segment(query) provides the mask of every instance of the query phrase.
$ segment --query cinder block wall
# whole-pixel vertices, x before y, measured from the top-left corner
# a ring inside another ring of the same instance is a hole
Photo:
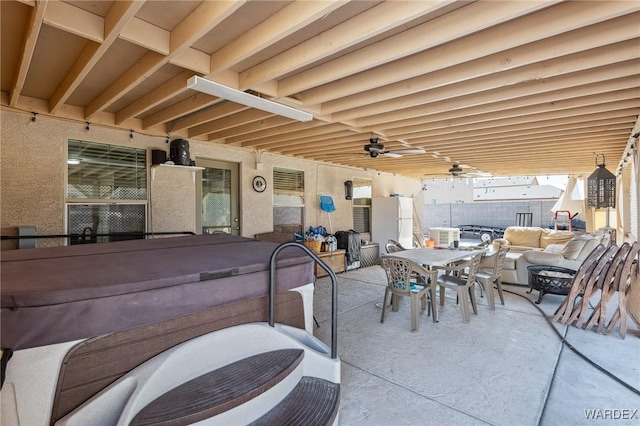
[[[529,200],[525,201],[502,202],[426,204],[424,208],[424,232],[427,233],[430,227],[454,227],[464,225],[477,225],[501,227],[512,226],[516,224],[516,213],[533,213],[532,226],[553,227],[553,214],[551,210],[556,201]]]

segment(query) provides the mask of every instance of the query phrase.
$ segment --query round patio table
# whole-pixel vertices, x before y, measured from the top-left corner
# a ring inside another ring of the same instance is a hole
[[[571,269],[553,266],[541,265],[533,265],[527,267],[529,274],[529,284],[530,288],[529,293],[534,289],[539,291],[539,295],[538,300],[534,303],[539,304],[546,293],[561,295],[567,295],[571,288],[576,271]]]

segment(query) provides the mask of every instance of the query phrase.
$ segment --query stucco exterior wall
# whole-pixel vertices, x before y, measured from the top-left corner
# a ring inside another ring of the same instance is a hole
[[[150,226],[150,231],[157,232],[174,232],[181,231],[198,233],[196,227],[196,194],[195,171],[179,166],[168,167],[164,166],[153,166],[152,178],[150,181],[149,190],[151,197],[148,222]]]
[[[64,134],[73,133],[60,129],[67,123],[50,120],[38,120],[32,124],[30,115],[8,113],[2,112],[2,135],[0,148],[1,174],[0,172],[1,214],[2,226],[38,225],[38,231],[45,233],[63,233],[62,213],[64,208],[64,171],[63,164],[66,164],[64,146]]]
[[[36,226],[38,234],[65,234],[66,145],[69,138],[108,144],[131,145],[142,148],[168,150],[166,138],[135,133],[132,143],[128,131],[91,125],[90,131],[85,130],[85,124],[38,115],[35,123],[31,123],[31,115],[3,107],[1,113],[1,129],[0,152],[1,172],[0,191],[1,227],[11,227],[29,225]],[[204,158],[239,163],[240,185],[241,235],[248,237],[272,230],[273,168],[278,167],[305,171],[305,199],[304,218],[306,227],[322,225],[329,229],[329,217],[319,207],[319,194],[325,194],[333,197],[337,210],[331,214],[332,231],[352,229],[352,203],[344,198],[344,181],[359,178],[372,180],[373,196],[387,196],[395,192],[415,197],[416,218],[422,218],[423,200],[420,181],[412,178],[322,163],[270,153],[259,153],[249,149],[190,139],[190,156],[197,161]],[[148,232],[195,230],[195,186],[190,173],[178,173],[157,169],[154,182],[148,175],[150,202]],[[254,192],[250,183],[257,174],[267,179],[267,190],[262,193]],[[188,229],[177,229],[180,225]]]

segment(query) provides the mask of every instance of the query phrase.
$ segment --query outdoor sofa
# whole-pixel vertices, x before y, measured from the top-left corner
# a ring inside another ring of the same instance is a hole
[[[529,275],[528,266],[535,265],[546,265],[577,270],[592,250],[600,243],[606,244],[608,240],[608,234],[586,233],[578,234],[571,231],[563,231],[547,229],[539,227],[514,227],[506,228],[503,238],[493,240],[492,250],[497,251],[503,246],[509,246],[510,250],[505,259],[502,272],[502,282],[514,284],[528,285]],[[489,264],[482,264],[482,268],[491,268]],[[487,258],[484,262],[492,263],[491,258]]]

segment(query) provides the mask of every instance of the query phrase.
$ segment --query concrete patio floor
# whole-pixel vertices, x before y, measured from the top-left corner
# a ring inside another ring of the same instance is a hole
[[[439,307],[439,322],[434,324],[426,312],[420,316],[420,329],[415,333],[410,331],[410,309],[408,300],[402,301],[398,312],[387,311],[385,322],[380,324],[381,309],[375,305],[382,300],[387,279],[380,265],[338,274],[338,353],[342,363],[342,376],[340,425],[582,425],[591,424],[640,425],[640,396],[575,354],[554,332],[552,326],[575,348],[598,365],[636,389],[640,389],[640,331],[629,317],[627,339],[620,339],[617,327],[609,336],[556,323],[550,324],[532,302],[538,299],[537,291],[527,295],[527,287],[505,285],[505,306],[501,305],[496,295],[496,311],[489,310],[485,298],[478,297],[478,315],[472,315],[469,323],[464,323],[453,292],[447,291],[445,305]],[[326,343],[330,343],[331,283],[328,276],[317,280],[315,294],[315,316],[321,327],[315,329],[315,335]],[[545,295],[539,307],[550,317],[565,296]]]

